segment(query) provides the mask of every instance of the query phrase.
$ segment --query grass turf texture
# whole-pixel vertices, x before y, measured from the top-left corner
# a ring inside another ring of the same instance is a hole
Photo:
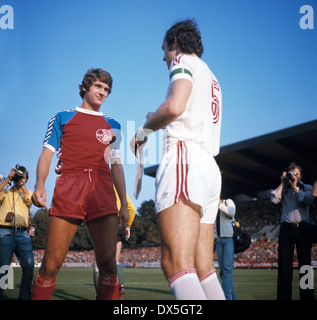
[[[124,272],[126,292],[125,300],[173,300],[173,296],[161,269],[159,268],[124,268]],[[239,300],[276,300],[276,295],[277,269],[270,270],[264,269],[234,269],[234,286]],[[96,295],[93,280],[93,268],[62,268],[58,274],[56,287],[53,295],[52,300],[96,300]],[[14,289],[6,289],[4,299],[10,300],[14,300],[18,299],[22,271],[21,268],[14,268]],[[294,270],[293,275],[293,300],[299,300],[299,289],[298,270]],[[317,278],[314,270],[314,288],[317,288]],[[219,270],[217,272],[219,276]]]

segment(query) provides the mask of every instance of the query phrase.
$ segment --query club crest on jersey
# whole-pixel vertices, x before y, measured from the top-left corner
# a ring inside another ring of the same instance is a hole
[[[100,142],[106,145],[109,145],[115,138],[111,132],[111,130],[103,129],[98,129],[96,133],[96,137],[98,140]]]

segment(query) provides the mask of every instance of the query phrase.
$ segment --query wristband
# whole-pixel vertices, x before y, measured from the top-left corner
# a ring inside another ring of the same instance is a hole
[[[144,141],[146,136],[150,133],[146,133],[145,129],[144,129],[142,125],[141,127],[139,127],[136,133],[136,140],[139,141]]]
[[[153,131],[150,129],[144,129],[142,125],[141,127],[138,128],[136,133],[134,137],[131,139],[130,144],[131,149],[132,153],[136,155],[136,151],[138,146],[138,142],[142,141],[143,142],[145,143],[146,141],[146,137]]]

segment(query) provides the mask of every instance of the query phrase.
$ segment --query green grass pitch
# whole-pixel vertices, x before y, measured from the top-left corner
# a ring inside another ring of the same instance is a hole
[[[124,272],[126,291],[125,300],[173,300],[173,296],[161,269],[159,268],[124,268]],[[270,270],[264,269],[234,269],[234,286],[239,300],[276,300],[277,269]],[[93,280],[93,268],[62,268],[58,274],[56,288],[51,300],[96,300],[96,295]],[[10,300],[14,300],[18,299],[21,276],[21,268],[14,268],[14,289],[5,289],[5,299]],[[293,275],[293,300],[299,300],[299,289],[298,270],[294,270]],[[316,276],[314,276],[314,288],[317,285]]]

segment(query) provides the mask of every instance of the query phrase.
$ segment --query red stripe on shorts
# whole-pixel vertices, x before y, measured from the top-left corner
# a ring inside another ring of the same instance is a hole
[[[177,157],[176,162],[176,190],[174,203],[177,203],[179,201],[180,191],[181,191],[180,184],[180,167],[181,169],[180,160],[180,147],[178,142],[177,147]]]
[[[190,200],[188,190],[188,183],[187,179],[188,175],[188,152],[186,144],[184,141],[180,141],[177,146],[177,153],[176,174],[176,190],[174,203],[176,203],[180,200],[180,196],[183,194],[187,200]]]
[[[183,164],[185,172],[184,176],[184,180],[183,189],[184,195],[187,200],[191,200],[189,199],[188,188],[188,182],[187,180],[189,167],[188,164],[188,151],[187,146],[185,142],[183,142],[185,154],[184,152],[184,164]]]

